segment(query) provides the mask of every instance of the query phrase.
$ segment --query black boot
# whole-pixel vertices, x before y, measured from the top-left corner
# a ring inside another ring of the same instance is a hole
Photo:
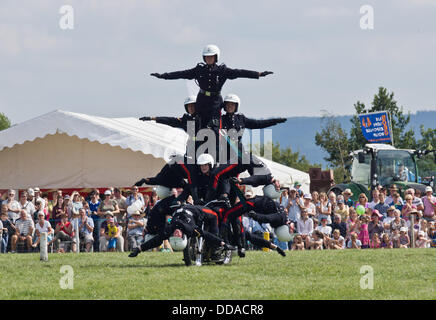
[[[281,255],[284,257],[286,256],[286,253],[278,246],[277,245],[276,251]]]
[[[241,258],[245,258],[245,248],[238,246],[238,256]]]
[[[136,247],[138,248],[134,248],[131,253],[130,253],[128,257],[135,257],[141,252],[140,248]]]

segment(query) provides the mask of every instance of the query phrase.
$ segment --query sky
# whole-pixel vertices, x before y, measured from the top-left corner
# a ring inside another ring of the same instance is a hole
[[[360,100],[368,106],[381,85],[394,93],[399,105],[406,111],[435,110],[436,0],[330,0],[298,1],[254,0],[222,1],[172,0],[24,0],[20,1],[2,0],[0,4],[0,111],[6,114],[13,123],[19,123],[58,109],[106,117],[178,116],[184,112],[183,101],[188,94],[196,89],[194,84],[183,80],[161,80],[148,75],[153,72],[161,73],[192,68],[202,60],[201,51],[206,44],[216,44],[221,50],[220,62],[230,67],[260,71],[271,70],[274,74],[258,80],[248,79],[228,80],[221,93],[236,93],[241,99],[240,112],[251,117],[265,118],[269,117],[320,116],[323,109],[338,115],[354,114],[353,104]],[[60,20],[65,21],[65,12],[60,13],[60,7],[70,4],[74,15],[74,29],[61,29]],[[367,4],[373,9],[373,29],[361,29],[361,20],[367,16],[359,10]]]

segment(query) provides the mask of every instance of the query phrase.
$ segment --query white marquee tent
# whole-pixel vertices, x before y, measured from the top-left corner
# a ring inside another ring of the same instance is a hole
[[[163,166],[172,154],[184,153],[187,136],[183,131],[150,121],[144,122],[134,118],[105,118],[60,110],[56,110],[14,126],[0,132],[0,166],[2,170],[0,177],[0,189],[14,188],[19,189],[35,186],[42,188],[82,188],[115,186],[126,187],[143,177],[154,176]],[[262,158],[277,179],[282,183],[301,182],[303,191],[308,192],[310,180],[308,174]]]

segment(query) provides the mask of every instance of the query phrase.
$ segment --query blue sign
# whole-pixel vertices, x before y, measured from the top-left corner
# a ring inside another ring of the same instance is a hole
[[[389,120],[387,111],[383,111],[379,112],[363,114],[359,114],[359,118],[363,135],[368,142],[375,143],[388,143],[392,142],[392,134]]]

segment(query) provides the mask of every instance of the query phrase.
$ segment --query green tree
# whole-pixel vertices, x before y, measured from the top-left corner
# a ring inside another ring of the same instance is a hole
[[[324,112],[321,122],[321,127],[322,129],[320,133],[317,132],[315,136],[315,143],[327,152],[330,156],[323,158],[327,161],[335,168],[341,168],[342,173],[346,172],[346,165],[349,159],[351,148],[347,134],[342,127],[340,123],[334,115],[330,113]]]
[[[0,113],[0,131],[1,131],[10,127],[11,126],[11,122],[10,121],[6,115],[2,113]]]
[[[387,111],[389,115],[395,148],[416,148],[416,140],[412,129],[405,131],[407,125],[410,121],[410,112],[406,115],[404,114],[403,107],[398,107],[393,92],[389,93],[386,88],[380,87],[379,88],[378,92],[374,97],[371,108],[366,108],[364,104],[358,101],[354,106],[356,113],[351,120],[352,126],[350,133],[350,141],[352,150],[360,149],[367,143],[365,138],[364,138],[361,130],[361,126],[358,115],[359,114],[382,111]]]
[[[435,150],[436,146],[436,129],[429,129],[425,130],[424,126],[422,124],[420,127],[420,131],[422,138],[417,141],[418,149],[425,150]],[[419,175],[423,177],[427,177],[436,174],[436,167],[435,160],[436,154],[430,153],[425,156],[417,161],[419,171]]]

